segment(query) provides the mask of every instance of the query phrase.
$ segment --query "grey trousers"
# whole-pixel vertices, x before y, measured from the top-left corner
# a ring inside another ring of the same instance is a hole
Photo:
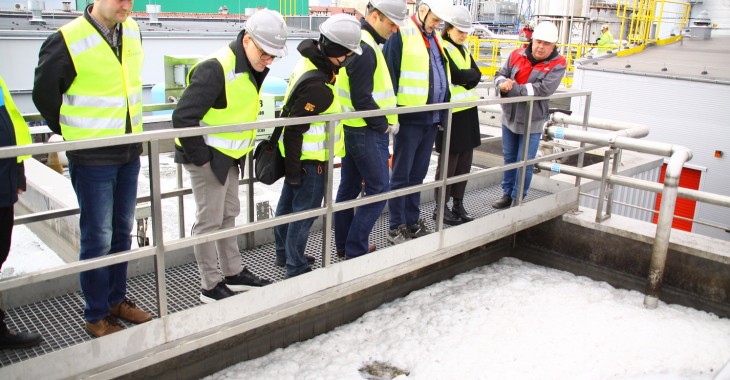
[[[199,167],[193,164],[183,165],[190,175],[192,190],[196,205],[196,221],[192,228],[193,236],[229,228],[235,226],[235,218],[240,214],[240,202],[238,196],[238,166],[232,166],[229,170],[225,185],[221,185],[210,167]],[[222,280],[221,275],[217,269],[219,264],[223,276],[234,276],[243,270],[242,260],[237,241],[237,237],[233,236],[211,242],[195,245],[194,252],[200,273],[201,281],[201,287],[206,290],[212,289]]]

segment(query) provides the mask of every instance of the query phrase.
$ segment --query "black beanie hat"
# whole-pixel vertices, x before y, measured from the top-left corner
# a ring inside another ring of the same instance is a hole
[[[340,57],[349,54],[351,50],[341,45],[331,41],[325,35],[320,35],[319,43],[324,54],[328,57]]]

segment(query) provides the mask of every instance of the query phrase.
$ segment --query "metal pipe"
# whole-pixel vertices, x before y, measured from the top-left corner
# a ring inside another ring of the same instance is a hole
[[[649,127],[643,124],[634,123],[600,118],[590,118],[586,124],[590,128],[600,129],[619,132],[613,135],[637,138],[646,137],[649,133]],[[584,118],[579,116],[573,116],[557,113],[553,113],[551,116],[551,120],[556,123],[575,125],[584,125]]]
[[[678,196],[685,199],[697,201],[714,205],[730,208],[730,196],[727,196],[679,187],[678,190]],[[599,181],[601,180],[601,173],[563,164],[541,162],[537,164],[537,167],[543,170],[575,176],[589,179]],[[635,178],[617,175],[609,175],[607,182],[617,185],[658,193],[662,191],[663,185],[658,183]]]
[[[644,303],[645,307],[652,309],[656,308],[661,290],[666,262],[667,253],[669,245],[669,240],[678,191],[679,181],[683,165],[692,158],[692,154],[688,149],[678,151],[671,156],[667,165],[661,202],[651,260]]]

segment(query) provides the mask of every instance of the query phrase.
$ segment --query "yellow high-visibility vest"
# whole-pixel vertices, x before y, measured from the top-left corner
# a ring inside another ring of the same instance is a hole
[[[467,57],[463,56],[459,49],[450,42],[448,41],[444,41],[444,47],[451,59],[458,69],[466,70],[471,68],[471,61],[468,50],[466,50]],[[469,90],[463,86],[450,84],[451,102],[464,102],[478,100],[478,97],[474,89]],[[452,112],[458,112],[472,107],[459,107],[453,109]]]
[[[373,90],[372,97],[380,109],[390,109],[396,107],[396,98],[388,68],[381,50],[369,32],[361,30],[361,40],[367,43],[374,50],[376,57],[376,68],[373,78]],[[350,80],[344,67],[339,70],[336,84],[337,94],[341,104],[343,112],[354,112],[355,110],[351,100],[350,85]],[[342,120],[343,124],[353,127],[362,127],[366,126],[365,120],[360,118]],[[386,116],[388,123],[392,125],[398,123],[398,114],[392,114]]]
[[[237,124],[256,121],[260,107],[260,94],[256,87],[250,79],[248,73],[235,73],[236,56],[228,45],[211,54],[207,59],[217,59],[222,66],[225,79],[226,109],[209,109],[201,120],[201,126],[215,126]],[[202,136],[207,145],[234,159],[238,159],[252,150],[256,133],[255,129],[246,131],[236,132],[215,133]],[[191,69],[187,79],[189,85],[190,79]],[[176,144],[181,145],[177,138]]]
[[[397,104],[400,106],[414,106],[427,104],[429,89],[429,72],[431,59],[429,49],[426,45],[420,28],[411,17],[404,27],[400,28],[402,40],[402,52],[400,72],[397,94]],[[434,33],[435,40],[437,41],[442,55],[444,54],[443,45],[443,41],[438,33]],[[449,64],[447,59],[445,66],[445,71],[449,84],[451,80],[450,77]]]
[[[329,157],[327,149],[327,134],[325,122],[310,123],[310,128],[303,136],[301,155],[301,160],[327,161]],[[318,70],[316,66],[307,58],[302,58],[296,65],[288,83],[286,93],[283,104],[287,104],[288,99],[300,78],[306,73],[313,70]],[[343,127],[341,123],[336,122],[335,131],[334,155],[342,158],[345,154],[345,149],[343,135]],[[341,113],[341,107],[333,85],[326,84],[333,94],[333,101],[329,107],[319,115]],[[278,142],[281,155],[286,157],[283,132]]]
[[[60,123],[62,134],[66,140],[74,140],[121,135],[125,134],[127,114],[129,114],[133,134],[142,131],[142,85],[141,72],[143,57],[139,27],[133,19],[129,18],[122,24],[122,59],[121,64],[103,37],[85,17],[79,17],[59,29],[63,37],[73,62],[77,75],[70,87],[63,96],[60,112]]]
[[[0,86],[2,89],[3,101],[7,111],[13,124],[15,134],[16,144],[18,146],[31,144],[32,141],[27,124],[14,103],[7,88],[7,86],[2,77],[0,77]],[[17,162],[19,163],[26,159],[31,157],[31,155],[17,156]]]

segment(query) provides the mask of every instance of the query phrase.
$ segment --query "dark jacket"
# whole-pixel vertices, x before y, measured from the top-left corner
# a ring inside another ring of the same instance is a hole
[[[68,90],[78,74],[75,69],[73,62],[61,32],[57,31],[46,39],[40,49],[38,66],[35,71],[34,87],[32,96],[35,105],[53,132],[62,135],[59,121],[63,94]],[[124,164],[138,158],[142,152],[142,143],[112,146],[67,152],[68,160],[76,164],[95,166]],[[86,8],[84,17],[98,30],[90,15],[92,4]],[[127,113],[126,133],[131,133],[131,120]],[[121,46],[116,51],[117,58],[121,61]]]
[[[383,53],[388,66],[394,89],[397,95],[399,80],[403,49],[403,42],[400,30],[389,37],[383,47]],[[411,113],[399,114],[399,123],[402,125],[418,125],[429,126],[433,125],[433,112],[430,111]],[[427,104],[433,104],[434,88],[433,89],[434,77],[434,71],[432,66],[429,71],[429,92],[427,100]],[[450,93],[447,85],[445,102],[450,102]],[[446,110],[441,111],[440,120],[445,120],[446,114]],[[446,62],[446,58],[442,55],[442,63],[445,68]],[[425,33],[420,23],[421,33]]]
[[[18,200],[17,189],[26,190],[26,187],[23,163],[17,163],[17,158],[4,158],[0,160],[0,207],[3,208],[11,207]],[[15,146],[16,142],[15,132],[13,124],[5,105],[6,100],[0,102],[0,147]],[[0,89],[0,97],[3,97],[2,89]]]
[[[191,73],[189,86],[185,90],[172,114],[173,128],[179,128],[198,127],[205,114],[212,108],[223,109],[227,107],[225,87],[225,76],[220,62],[213,57],[198,64]],[[180,139],[182,147],[176,145],[175,162],[185,164],[194,164],[201,167],[210,161],[210,167],[221,184],[225,184],[230,166],[240,165],[242,176],[246,155],[236,160],[207,145],[202,136],[194,136]],[[239,33],[235,41],[229,44],[236,58],[235,73],[249,73],[249,77],[259,92],[269,69],[259,72],[253,70],[243,49],[242,42],[245,30]]]
[[[513,51],[504,65],[496,72],[494,82],[497,86],[508,78],[515,80],[520,71],[529,71],[529,76],[525,83],[515,82],[510,93],[499,92],[501,97],[529,96],[550,96],[556,91],[560,84],[566,69],[566,61],[564,57],[557,53],[557,49],[546,59],[542,61],[537,61],[531,56],[532,41],[527,47]],[[526,114],[527,102],[502,104],[502,124],[514,133],[523,135],[528,116]],[[540,100],[534,102],[530,134],[541,133],[544,121],[547,115],[549,100]]]
[[[318,47],[316,40],[307,39],[301,42],[297,49],[303,57],[309,59],[318,69],[323,74],[302,80],[288,97],[286,110],[282,116],[287,117],[299,117],[319,115],[330,107],[334,99],[333,91],[326,85],[335,83],[335,76],[339,68],[334,66]],[[310,128],[309,123],[284,127],[285,169],[285,182],[295,187],[301,185],[301,176],[302,172],[301,161],[301,155],[303,136]]]
[[[472,107],[458,112],[452,113],[450,146],[449,150],[454,153],[467,151],[481,145],[481,138],[480,134],[478,112],[476,107]],[[450,70],[452,84],[462,86],[468,89],[472,89],[477,86],[481,78],[481,73],[473,58],[466,51],[463,46],[454,42],[448,36],[443,38],[454,45],[462,55],[471,61],[471,68],[467,69],[458,69],[449,55],[449,51],[446,51],[446,55],[450,62],[449,66]],[[441,153],[442,147],[443,131],[438,131],[435,146],[437,152]]]
[[[374,86],[374,74],[377,67],[377,60],[375,51],[366,42],[361,41],[362,54],[355,57],[346,69],[350,84],[350,95],[353,106],[356,111],[379,110],[380,108],[372,97]],[[370,128],[382,133],[386,132],[388,128],[388,122],[385,116],[372,117],[364,118],[368,128]],[[360,19],[361,29],[369,33],[377,44],[383,44],[385,41],[367,22],[364,18]]]

